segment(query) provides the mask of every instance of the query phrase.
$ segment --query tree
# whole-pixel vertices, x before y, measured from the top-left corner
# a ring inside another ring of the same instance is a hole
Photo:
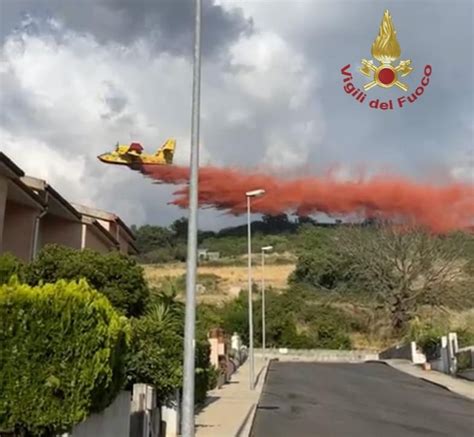
[[[279,214],[277,215],[263,215],[262,220],[264,227],[266,233],[278,233],[295,230],[296,227],[295,224],[289,221],[287,214]]]
[[[175,318],[169,308],[162,304],[155,304],[150,306],[146,314],[139,318],[132,320],[132,328],[130,352],[128,358],[128,365],[127,378],[130,385],[134,383],[148,383],[155,386],[159,403],[165,403],[173,395],[175,390],[181,386],[182,376],[182,361],[183,337],[180,331],[179,320]]]
[[[184,240],[187,238],[188,226],[188,219],[184,217],[181,218],[176,220],[175,220],[170,227],[174,235],[174,238],[178,240]]]
[[[132,258],[114,251],[103,255],[91,250],[78,251],[73,249],[56,245],[49,245],[42,249],[35,260],[26,267],[25,280],[31,285],[36,285],[42,282],[55,282],[60,279],[73,280],[85,279],[93,288],[107,296],[113,306],[128,316],[137,316],[143,313],[150,293],[142,269]]]
[[[135,230],[136,238],[136,244],[140,253],[146,253],[160,249],[169,249],[174,243],[174,239],[173,232],[165,227],[146,225]]]
[[[0,429],[13,430],[22,435],[41,436],[57,435],[70,430],[73,425],[81,421],[91,413],[100,411],[112,401],[123,385],[125,371],[124,358],[126,353],[128,330],[128,321],[116,312],[104,296],[90,288],[85,281],[69,283],[65,281],[33,287],[13,281],[0,287]]]
[[[305,225],[303,224],[315,225],[317,224],[317,220],[312,218],[313,217],[302,215],[298,215],[297,217],[297,221],[298,225]]]
[[[351,281],[353,277],[352,268],[352,261],[349,255],[345,252],[344,248],[337,239],[337,231],[318,228],[305,224],[300,230],[298,237],[298,258],[295,270],[289,277],[289,284],[304,283],[316,288],[326,290],[335,290]]]
[[[184,338],[184,304],[176,300],[177,291],[172,285],[154,293],[151,304],[144,316],[132,320],[132,328],[130,352],[128,356],[127,379],[129,384],[138,383],[149,383],[156,387],[158,401],[162,404],[166,404],[173,396],[176,390],[181,388],[183,375],[182,366]],[[195,365],[196,373],[195,381],[196,403],[204,402],[209,385],[211,370],[209,359],[209,347],[206,336],[198,330],[196,338],[196,361]]]
[[[420,305],[438,306],[451,287],[452,281],[461,275],[460,263],[462,254],[462,237],[457,236],[454,242],[444,236],[431,234],[425,229],[413,227],[401,227],[384,225],[369,229],[355,228],[342,230],[338,237],[338,241],[345,254],[351,258],[354,276],[365,290],[376,295],[382,304],[390,313],[393,328],[397,331],[404,329]]]

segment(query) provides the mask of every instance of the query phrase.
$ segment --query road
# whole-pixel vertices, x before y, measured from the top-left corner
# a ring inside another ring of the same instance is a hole
[[[256,437],[411,437],[427,436],[474,437],[474,403],[443,388],[398,371],[381,363],[344,364],[274,362],[270,365],[266,383],[261,396],[251,436]]]

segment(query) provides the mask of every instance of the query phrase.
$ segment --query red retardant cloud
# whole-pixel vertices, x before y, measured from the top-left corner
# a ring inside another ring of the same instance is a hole
[[[267,193],[263,196],[252,200],[252,212],[275,215],[281,213],[296,213],[303,216],[320,212],[333,216],[355,213],[365,217],[378,216],[408,220],[427,227],[435,232],[444,232],[471,227],[474,223],[474,189],[472,185],[457,183],[441,186],[417,183],[398,177],[375,177],[369,180],[354,182],[338,182],[331,178],[303,177],[289,180],[266,174],[227,168],[201,167],[199,173],[199,203],[201,207],[212,207],[236,215],[246,212],[246,191],[263,188]],[[164,183],[185,185],[173,193],[176,197],[171,203],[184,208],[188,206],[188,190],[189,168],[174,166],[143,166],[142,172],[153,179]]]

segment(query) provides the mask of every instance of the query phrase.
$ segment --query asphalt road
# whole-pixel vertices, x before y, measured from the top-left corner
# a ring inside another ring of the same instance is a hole
[[[414,437],[425,436],[474,437],[474,403],[443,388],[398,371],[382,363],[345,364],[272,362],[257,410],[251,437]]]

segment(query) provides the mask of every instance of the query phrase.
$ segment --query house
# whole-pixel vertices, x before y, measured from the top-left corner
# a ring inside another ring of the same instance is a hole
[[[101,253],[117,250],[127,254],[136,254],[135,238],[132,232],[117,215],[94,209],[73,204],[69,202],[44,180],[28,176],[4,154],[0,152],[0,253],[9,252],[23,260],[31,260],[45,245],[54,243],[80,250],[87,248],[93,249]]]
[[[138,253],[138,250],[135,244],[135,236],[129,227],[115,214],[98,209],[73,203],[74,208],[81,213],[82,217],[86,220],[94,222],[95,221],[107,231],[107,233],[113,237],[120,251],[127,254],[134,255]]]
[[[37,239],[38,235],[37,221],[45,207],[44,201],[24,184],[21,179],[25,173],[0,151],[0,252],[10,252],[22,259],[32,259],[34,243]]]

